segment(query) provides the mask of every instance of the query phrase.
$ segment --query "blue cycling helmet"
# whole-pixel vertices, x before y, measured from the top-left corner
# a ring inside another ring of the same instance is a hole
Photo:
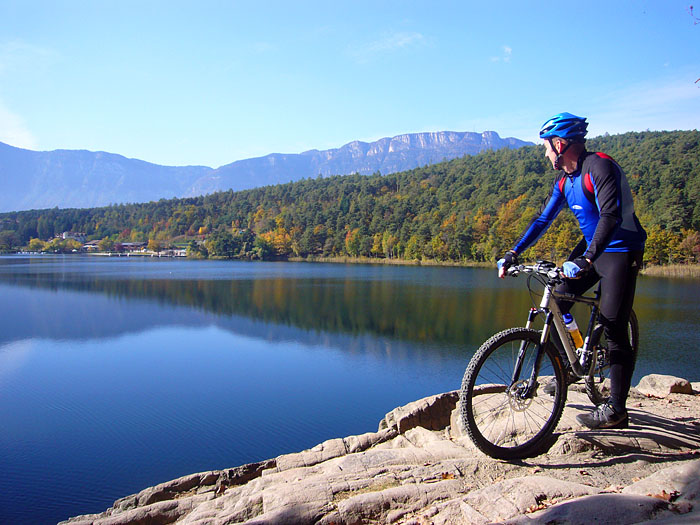
[[[540,138],[545,139],[549,139],[553,137],[559,137],[567,140],[571,142],[581,142],[585,141],[585,136],[587,132],[587,123],[585,118],[580,117],[565,112],[556,115],[549,119],[542,127],[539,134]]]

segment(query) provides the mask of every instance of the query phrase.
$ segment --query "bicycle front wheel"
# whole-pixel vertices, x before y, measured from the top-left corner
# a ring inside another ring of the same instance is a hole
[[[500,459],[516,459],[531,456],[541,448],[554,430],[561,416],[566,399],[565,375],[560,356],[551,344],[546,344],[543,350],[534,390],[527,385],[536,365],[536,354],[539,347],[541,332],[524,328],[513,328],[496,334],[484,343],[472,358],[464,376],[460,393],[460,413],[463,424],[472,440],[478,448],[489,456]],[[541,388],[551,380],[556,381],[555,393],[550,395],[543,392]],[[518,366],[521,372],[515,373]]]

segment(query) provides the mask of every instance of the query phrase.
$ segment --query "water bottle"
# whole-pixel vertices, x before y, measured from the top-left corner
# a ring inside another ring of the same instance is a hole
[[[573,340],[575,348],[583,348],[583,339],[580,331],[574,318],[570,313],[565,313],[567,314],[563,314],[563,319],[565,323],[567,329],[569,333]]]

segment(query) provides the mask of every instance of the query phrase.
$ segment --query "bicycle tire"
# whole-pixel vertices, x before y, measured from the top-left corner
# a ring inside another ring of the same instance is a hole
[[[535,395],[527,399],[517,396],[518,390],[524,388],[534,365],[535,351],[539,344],[541,331],[524,328],[512,328],[496,334],[482,344],[470,361],[464,375],[460,392],[460,417],[464,427],[477,448],[493,458],[510,460],[532,456],[541,449],[553,432],[562,414],[566,399],[565,373],[561,358],[551,344],[547,343],[540,368],[539,383]],[[511,384],[516,360],[521,344],[525,342],[525,355],[519,381]],[[555,378],[557,387],[554,396],[542,393],[543,380],[548,373]]]
[[[586,393],[593,404],[597,406],[606,402],[609,397],[609,357],[607,345],[607,341],[603,335],[597,349],[596,364],[592,366],[584,381]],[[628,329],[633,356],[635,363],[637,358],[639,341],[639,327],[637,318],[635,312],[631,311]],[[604,362],[601,367],[599,360],[601,356]]]

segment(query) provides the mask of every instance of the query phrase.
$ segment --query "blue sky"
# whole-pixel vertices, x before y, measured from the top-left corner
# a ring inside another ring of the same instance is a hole
[[[33,150],[80,149],[111,152],[160,164],[219,166],[236,160],[276,152],[290,153],[338,147],[355,139],[368,141],[404,133],[444,130],[483,132],[489,130],[535,142],[540,125],[555,112],[566,111],[589,117],[591,135],[647,130],[697,129],[700,118],[700,42],[700,7],[691,13],[692,0],[551,2],[517,1],[484,2],[398,1],[191,1],[105,0],[65,1],[0,0],[0,141]]]

